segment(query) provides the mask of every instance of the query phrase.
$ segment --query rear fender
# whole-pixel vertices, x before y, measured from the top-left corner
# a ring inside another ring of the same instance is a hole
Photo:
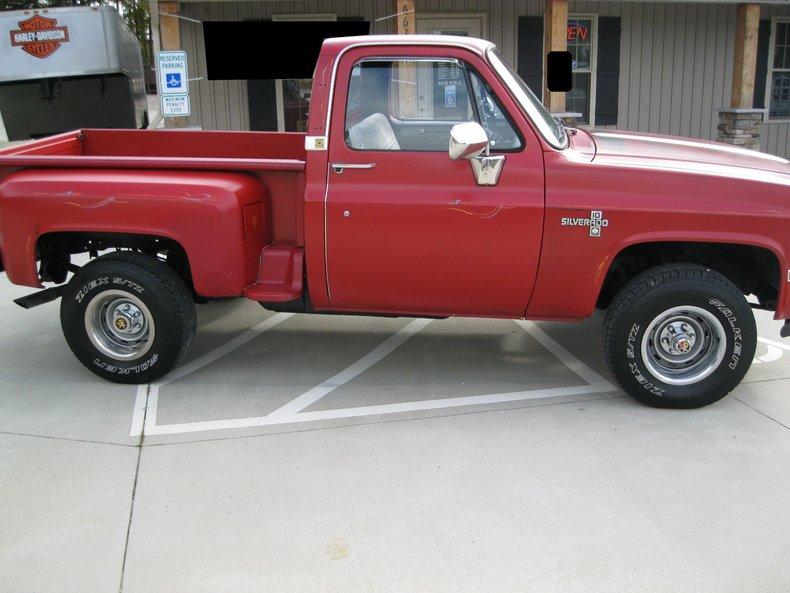
[[[3,259],[9,279],[15,284],[41,287],[36,264],[38,238],[54,232],[110,233],[157,236],[169,239],[181,245],[188,257],[196,293],[213,298],[240,296],[245,286],[255,283],[261,250],[268,239],[267,191],[260,179],[243,173],[143,170],[28,169],[11,174],[0,183],[0,225]]]

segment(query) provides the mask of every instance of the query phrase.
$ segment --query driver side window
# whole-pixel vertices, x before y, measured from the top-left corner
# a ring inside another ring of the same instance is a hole
[[[345,123],[345,140],[348,147],[354,150],[377,151],[426,151],[447,152],[450,129],[457,124],[476,120],[485,128],[494,150],[519,150],[523,144],[485,81],[460,61],[438,59],[366,59],[355,64],[350,76]]]
[[[481,125],[485,129],[491,144],[491,151],[520,150],[523,142],[497,100],[490,87],[474,70],[469,70],[474,96]]]

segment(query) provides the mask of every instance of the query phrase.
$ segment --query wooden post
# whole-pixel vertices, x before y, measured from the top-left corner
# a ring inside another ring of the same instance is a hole
[[[753,107],[753,103],[760,14],[760,6],[756,4],[739,4],[737,11],[736,36],[735,42],[733,80],[731,100],[731,107],[738,109],[748,109]]]
[[[414,0],[395,0],[395,14],[399,15],[395,17],[396,29],[395,34],[416,34],[415,4]]]
[[[170,14],[179,15],[179,2],[167,1],[158,3],[158,9],[160,13],[159,18],[160,46],[162,51],[175,50],[181,50],[180,25],[179,19],[174,17],[166,16]],[[188,118],[184,117],[170,117],[165,119],[165,127],[170,128],[180,128],[188,126]]]
[[[568,5],[567,0],[545,0],[544,23],[544,36],[543,85],[544,89],[543,101],[552,113],[560,113],[565,111],[565,93],[549,92],[546,88],[546,54],[551,51],[567,51],[567,35]]]
[[[416,95],[417,77],[416,63],[407,64],[401,63],[398,68],[399,108],[399,116],[415,118],[417,114],[417,99]],[[395,21],[395,34],[416,34],[415,0],[394,0],[396,14]]]

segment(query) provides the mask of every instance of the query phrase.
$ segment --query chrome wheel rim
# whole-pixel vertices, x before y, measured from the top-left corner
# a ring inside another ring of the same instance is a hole
[[[700,382],[716,370],[723,360],[726,347],[726,338],[722,324],[711,312],[696,306],[679,306],[660,313],[647,327],[642,337],[641,350],[642,359],[649,373],[662,382],[672,385],[690,385]]]
[[[153,343],[155,335],[155,325],[149,309],[139,298],[125,291],[117,290],[107,290],[93,297],[88,304],[85,313],[85,328],[91,342],[100,352],[116,360],[125,361],[137,359],[149,351]]]

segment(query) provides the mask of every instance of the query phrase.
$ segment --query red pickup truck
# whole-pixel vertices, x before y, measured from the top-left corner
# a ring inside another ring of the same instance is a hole
[[[274,311],[438,317],[457,316],[578,320],[604,309],[603,350],[612,374],[629,394],[654,407],[697,407],[718,400],[738,384],[751,364],[757,343],[752,307],[774,310],[776,319],[790,319],[790,164],[787,160],[720,144],[646,134],[570,129],[555,121],[490,42],[458,37],[369,37],[326,40],[316,66],[307,133],[81,130],[0,151],[0,256],[12,283],[45,289],[18,300],[25,308],[61,297],[61,321],[66,340],[79,360],[95,374],[115,382],[142,383],[159,378],[180,363],[196,331],[195,303],[212,298],[247,297]],[[79,268],[70,259],[85,252],[94,259]]]

